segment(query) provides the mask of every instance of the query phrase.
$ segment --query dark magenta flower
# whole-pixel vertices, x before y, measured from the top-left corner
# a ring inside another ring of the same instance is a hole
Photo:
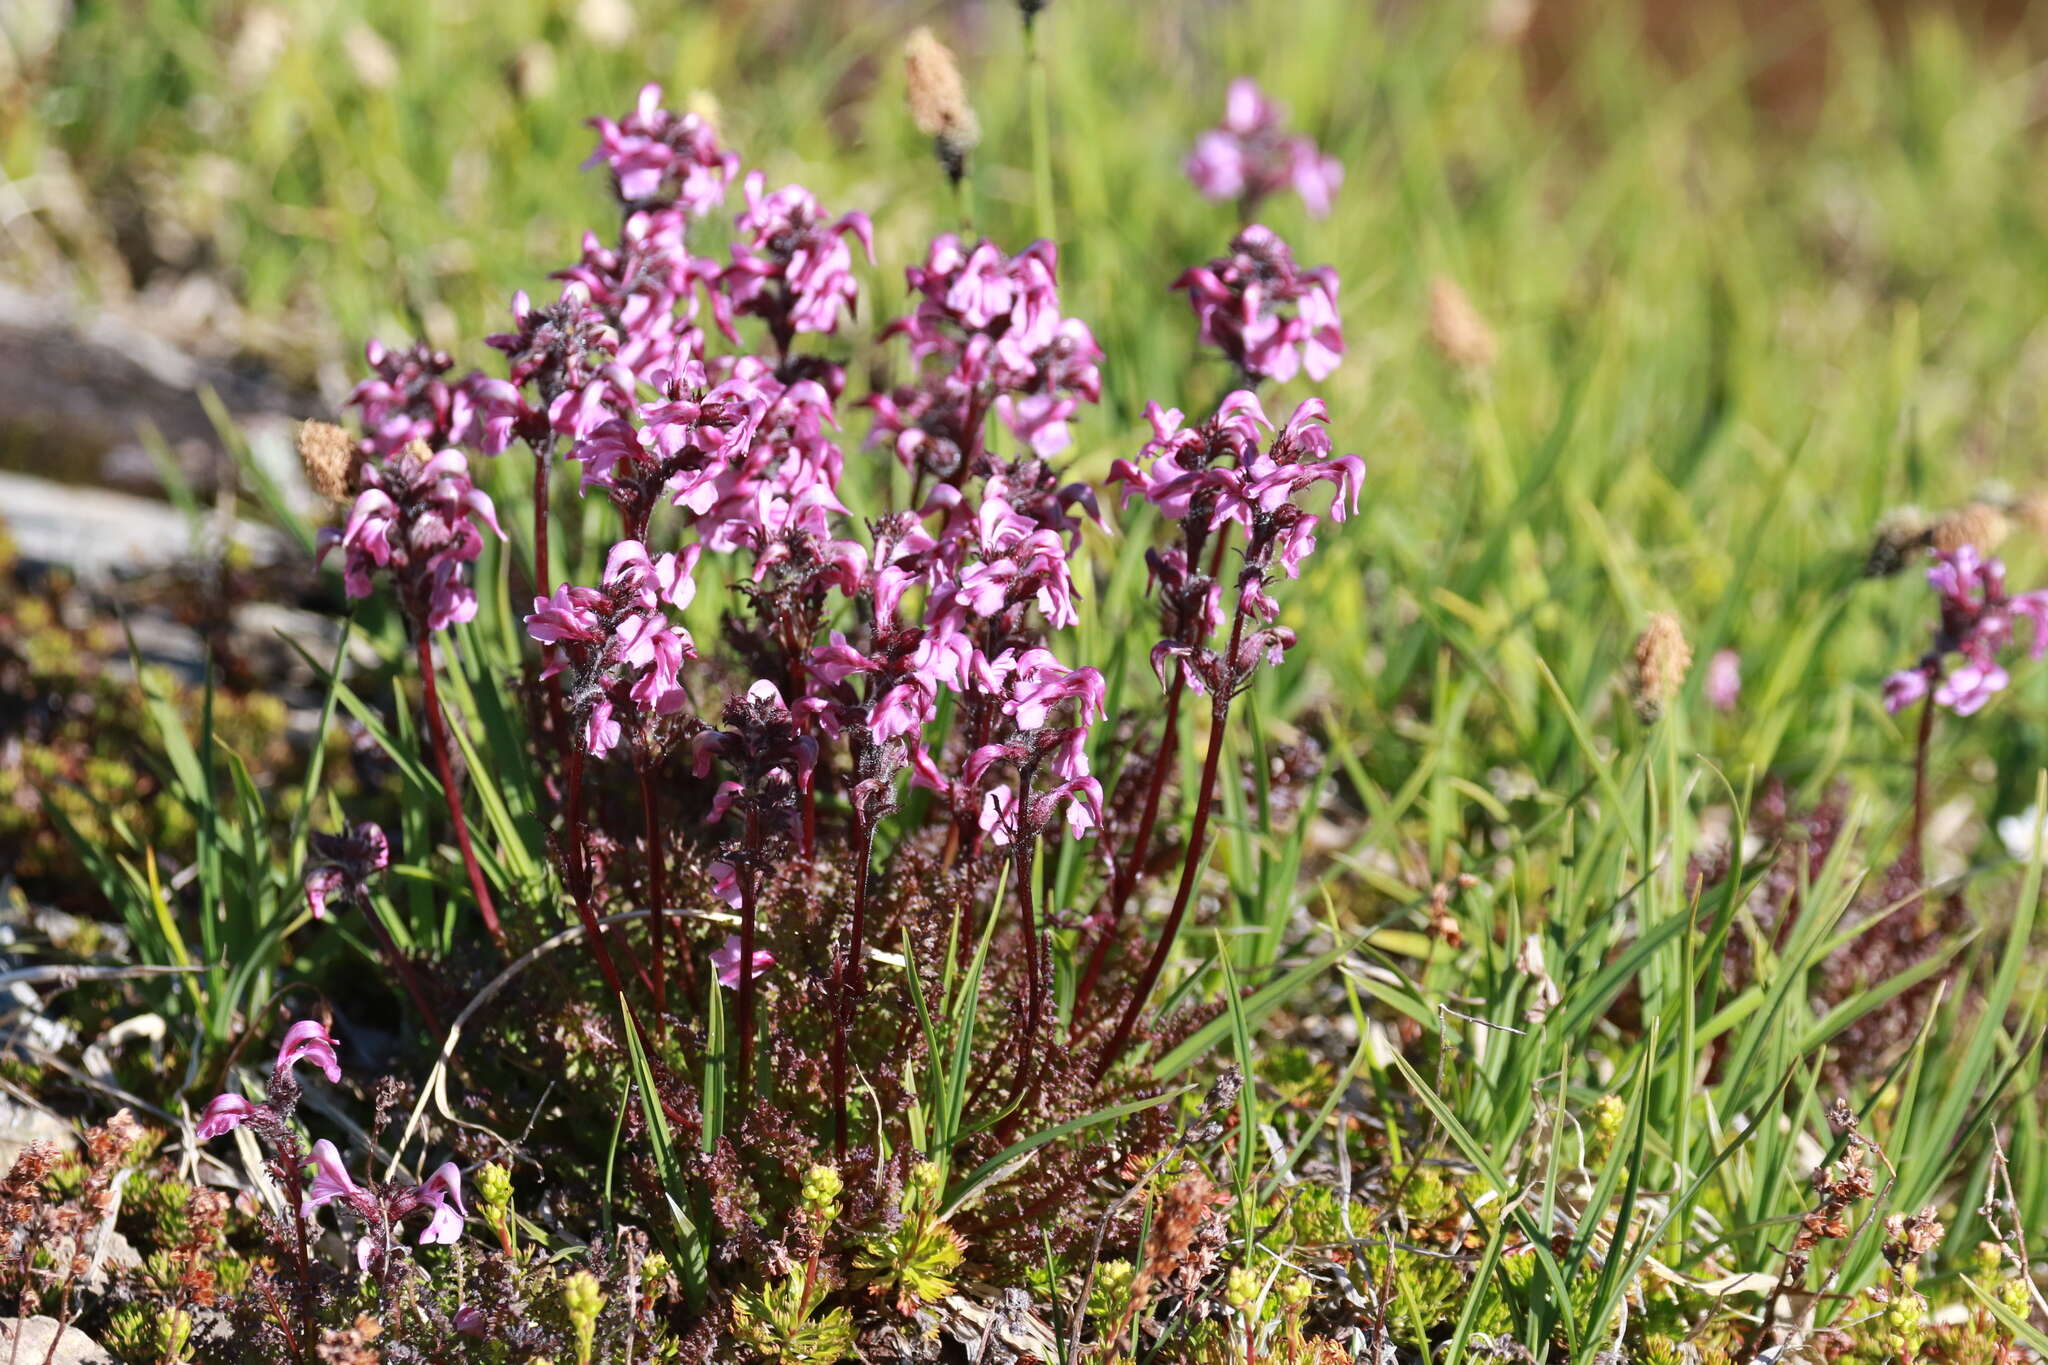
[[[709,122],[695,113],[676,114],[662,107],[660,85],[648,84],[641,89],[634,110],[622,119],[593,118],[590,123],[599,131],[598,145],[586,165],[605,164],[614,174],[620,199],[630,204],[676,204],[693,217],[702,217],[723,203],[729,183],[739,170],[738,154],[722,149]]]
[[[578,440],[610,417],[631,413],[635,399],[635,374],[618,360],[619,334],[594,305],[581,282],[567,284],[555,303],[536,309],[523,289],[515,294],[512,304],[514,331],[486,336],[486,344],[505,353],[511,366],[507,382],[516,390],[530,387],[538,394],[547,429]],[[502,395],[493,390],[486,399],[483,426],[490,432],[522,415],[503,411]]]
[[[1317,482],[1328,482],[1336,488],[1330,514],[1340,522],[1357,509],[1365,468],[1357,456],[1330,457],[1326,407],[1320,398],[1305,399],[1267,445],[1261,435],[1274,429],[1253,394],[1241,390],[1228,395],[1208,423],[1188,429],[1180,411],[1147,406],[1155,437],[1140,450],[1139,463],[1115,460],[1108,478],[1125,485],[1125,502],[1142,495],[1168,517],[1205,534],[1234,521],[1247,529],[1246,562],[1262,567],[1276,552],[1289,577],[1298,574],[1300,562],[1314,547],[1313,531],[1319,519],[1295,505],[1295,499]],[[1186,563],[1163,563],[1171,576],[1186,575]]]
[[[1896,714],[1931,694],[1933,702],[1964,716],[1979,710],[2011,681],[1998,656],[2013,641],[2015,622],[2024,618],[2031,627],[2030,656],[2036,660],[2048,652],[2048,589],[2008,596],[2002,561],[1983,558],[1973,546],[1965,544],[1951,551],[1937,551],[1927,579],[1939,597],[1940,619],[1931,648],[1916,667],[1892,674],[1882,689],[1885,707]],[[1960,656],[1959,662],[1947,663],[1950,655]]]
[[[905,335],[920,372],[919,382],[873,397],[877,436],[891,444],[905,465],[950,478],[982,449],[981,422],[992,410],[1016,438],[1041,457],[1056,454],[1071,443],[1068,423],[1081,402],[1099,403],[1101,352],[1085,323],[1061,314],[1056,282],[1057,250],[1042,240],[1011,258],[985,240],[968,250],[957,237],[947,233],[933,240],[924,265],[906,268],[906,277],[918,300],[911,314],[892,323],[884,335]]]
[[[363,822],[343,832],[328,834],[315,833],[309,841],[311,854],[316,861],[309,866],[303,884],[309,911],[315,919],[324,919],[329,903],[336,899],[359,902],[367,898],[369,881],[389,865],[389,846],[383,831],[375,823]]]
[[[431,631],[473,619],[477,606],[474,590],[462,579],[462,568],[482,553],[480,522],[503,539],[490,498],[472,484],[462,452],[450,448],[431,455],[417,443],[395,455],[365,463],[358,474],[363,485],[342,528],[320,531],[318,559],[339,546],[344,552],[344,583],[350,598],[369,596],[375,572],[388,572],[408,614]]]
[[[1333,157],[1322,154],[1311,138],[1283,131],[1281,111],[1250,78],[1239,78],[1230,85],[1222,125],[1199,136],[1185,168],[1199,192],[1213,201],[1241,203],[1249,213],[1266,196],[1289,187],[1299,194],[1312,217],[1326,217],[1343,179],[1342,165]]]
[[[1298,268],[1287,245],[1271,229],[1252,223],[1232,238],[1230,254],[1186,271],[1171,287],[1186,291],[1197,317],[1200,340],[1221,350],[1250,380],[1285,382],[1303,369],[1318,382],[1333,372],[1345,352],[1337,304],[1338,278],[1329,266],[1304,271]]]
[[[768,194],[764,176],[758,171],[749,174],[744,185],[747,207],[736,219],[739,236],[731,245],[732,264],[719,275],[712,297],[714,315],[727,338],[738,341],[731,324],[734,313],[763,318],[783,351],[797,333],[835,332],[842,312],[853,314],[859,293],[847,238],[857,239],[873,264],[872,226],[865,215],[854,211],[829,221],[814,196],[800,185],[788,185]]]
[[[690,635],[667,616],[667,608],[682,609],[694,598],[695,586],[691,572],[702,547],[693,544],[683,552],[650,556],[641,542],[627,539],[611,547],[602,588],[562,584],[548,597],[534,599],[534,611],[524,619],[529,636],[543,645],[543,678],[567,675],[569,708],[580,723],[583,748],[594,757],[603,757],[619,744],[625,734],[619,716],[628,716],[641,730],[683,709],[688,700],[679,680],[682,663],[696,654]]]

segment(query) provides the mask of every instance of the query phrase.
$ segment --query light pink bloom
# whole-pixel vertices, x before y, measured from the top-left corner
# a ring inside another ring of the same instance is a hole
[[[1267,195],[1289,187],[1297,191],[1312,217],[1326,217],[1344,177],[1341,163],[1322,153],[1308,136],[1283,132],[1281,112],[1249,78],[1239,78],[1230,85],[1222,126],[1199,135],[1185,168],[1199,192],[1211,200],[1255,205]]]
[[[460,1238],[467,1216],[461,1193],[460,1170],[453,1162],[443,1163],[414,1193],[417,1198],[434,1212],[418,1240],[419,1245],[452,1245]]]
[[[351,1179],[338,1151],[330,1140],[320,1139],[314,1144],[311,1155],[313,1178],[307,1188],[301,1207],[301,1216],[310,1216],[314,1211],[337,1198],[346,1199],[359,1193],[359,1188]]]
[[[711,958],[720,985],[728,989],[738,988],[740,980],[741,940],[738,935],[728,935],[723,948],[712,951]],[[775,959],[771,953],[757,949],[752,956],[751,977],[756,980],[774,965]]]
[[[1740,695],[1741,685],[1740,656],[1734,649],[1721,649],[1713,655],[1708,665],[1704,685],[1705,696],[1711,705],[1724,714],[1734,710]]]
[[[323,1072],[330,1083],[339,1083],[341,1076],[336,1044],[324,1024],[316,1020],[302,1020],[292,1025],[281,1044],[276,1063],[276,1071],[289,1072],[301,1061],[310,1061]]]
[[[223,1092],[208,1103],[196,1126],[197,1137],[202,1141],[211,1141],[242,1125],[257,1111],[257,1105],[237,1095]]]

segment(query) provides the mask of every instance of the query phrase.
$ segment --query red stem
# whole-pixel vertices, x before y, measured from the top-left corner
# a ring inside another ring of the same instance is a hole
[[[739,963],[738,1002],[740,1113],[743,1119],[749,1111],[752,1096],[755,992],[753,965],[756,918],[755,873],[754,856],[760,840],[759,816],[749,801],[746,825],[746,849],[737,873],[742,900]]]
[[[569,753],[569,799],[566,816],[568,828],[571,891],[578,917],[585,930],[585,937],[608,987],[616,997],[624,997],[624,985],[607,946],[604,932],[590,903],[590,884],[583,813],[582,753],[579,747],[571,746]]]
[[[1127,859],[1120,862],[1112,887],[1109,921],[1098,931],[1099,937],[1077,990],[1072,1013],[1077,1032],[1115,939],[1115,934],[1149,854],[1166,775],[1173,762],[1177,745],[1177,720],[1186,677],[1184,668],[1176,666],[1174,678],[1168,689],[1163,730],[1150,777],[1135,839]]]
[[[874,821],[861,819],[856,832],[857,859],[855,893],[848,941],[842,948],[836,964],[835,983],[834,1035],[832,1055],[835,1154],[844,1161],[848,1129],[847,1078],[848,1034],[856,1008],[856,995],[860,988],[862,974],[861,953],[863,943],[874,830]]]
[[[424,691],[424,704],[434,758],[458,844],[471,887],[487,929],[502,953],[509,955],[508,945],[482,872],[474,853],[460,797],[453,776],[449,737],[439,702],[431,646],[431,635],[423,621],[415,621],[418,660]]]
[[[1931,689],[1923,700],[1917,733],[1914,766],[1914,794],[1909,851],[1913,861],[1916,884],[1924,890],[1926,882],[1923,849],[1924,826],[1928,797],[1928,761],[1934,717],[1934,703]]]
[[[652,912],[650,933],[653,964],[653,992],[658,1020],[666,1009],[665,857],[657,798],[650,768],[636,763],[640,798],[643,810],[648,867],[648,893]]]
[[[438,1037],[443,1031],[436,1014],[427,1002],[423,986],[411,961],[400,953],[388,930],[373,907],[363,903],[362,908],[379,942],[386,961],[400,977],[430,1033]]]
[[[1227,725],[1236,660],[1244,622],[1241,592],[1223,668],[1224,676],[1212,699],[1212,722],[1190,837],[1174,902],[1160,938],[1112,1036],[1098,1061],[1096,1078],[1099,1083],[1127,1045],[1138,1018],[1158,980],[1183,921],[1198,876]]]
[[[1019,1052],[1019,1072],[1012,1114],[999,1137],[1006,1143],[1023,1114],[1039,1075],[1038,1039],[1044,1010],[1041,947],[1036,922],[1032,880],[1036,835],[1020,828],[1015,849],[1015,868],[1027,977],[1027,1002],[1025,1028]],[[1019,812],[1029,803],[1033,775],[1027,771],[1020,779]]]
[[[550,566],[549,517],[551,498],[551,457],[554,439],[552,432],[544,444],[530,443],[534,457],[533,508],[535,595],[542,597],[550,596],[554,588]],[[576,740],[568,731],[566,710],[559,675],[547,678],[547,706],[556,741],[565,755]]]

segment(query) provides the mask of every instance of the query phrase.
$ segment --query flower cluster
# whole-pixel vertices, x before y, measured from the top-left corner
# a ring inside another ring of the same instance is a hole
[[[1082,402],[1100,402],[1100,352],[1086,323],[1061,313],[1057,289],[1057,252],[1043,240],[1010,257],[985,240],[970,247],[948,233],[933,240],[923,265],[906,268],[906,279],[918,302],[911,313],[891,324],[886,334],[907,337],[919,382],[873,396],[877,439],[889,441],[906,468],[956,484],[976,468],[984,452],[983,425],[991,410],[1036,456],[1051,457],[1071,444],[1069,423]]]
[[[1286,243],[1269,228],[1252,223],[1232,238],[1229,255],[1188,270],[1173,285],[1186,292],[1197,317],[1200,341],[1218,348],[1250,382],[1285,382],[1304,369],[1313,380],[1325,379],[1340,362],[1345,349],[1337,307],[1338,278],[1332,268],[1299,269]]]
[[[388,573],[409,616],[430,631],[471,620],[478,609],[474,591],[463,578],[462,567],[478,557],[483,545],[479,522],[503,539],[491,499],[471,482],[465,456],[454,448],[432,453],[423,442],[415,441],[392,456],[367,461],[357,473],[362,487],[341,530],[323,529],[319,538],[319,557],[338,547],[345,551],[344,582],[350,598],[370,596],[374,573]]]
[[[723,203],[729,182],[739,173],[738,155],[721,148],[710,122],[693,111],[677,114],[663,107],[661,86],[651,83],[640,89],[634,110],[619,121],[599,116],[590,122],[599,131],[599,142],[585,166],[606,165],[615,177],[620,199],[637,208],[676,208],[692,217],[702,218]]]
[[[1146,858],[1183,692],[1208,693],[1215,721],[1176,907],[1157,951],[1169,948],[1198,876],[1228,707],[1257,667],[1293,644],[1270,588],[1314,550],[1320,520],[1356,510],[1363,466],[1332,455],[1322,400],[1304,400],[1280,426],[1243,390],[1199,426],[1154,403],[1151,440],[1111,475],[1176,525],[1174,541],[1147,554],[1167,622],[1153,661],[1170,698],[1156,756],[1120,766],[1152,783],[1135,843],[1094,770],[1112,687],[1056,634],[1081,625],[1088,591],[1083,529],[1102,520],[1095,489],[1055,468],[1086,405],[1100,403],[1102,354],[1087,323],[1064,312],[1051,243],[1008,254],[994,242],[941,234],[905,275],[912,303],[883,333],[907,351],[909,383],[868,395],[871,446],[885,446],[911,473],[910,499],[857,526],[841,497],[843,361],[831,341],[859,306],[854,242],[873,260],[872,229],[863,214],[828,215],[808,190],[742,171],[700,118],[664,111],[652,86],[628,118],[596,121],[622,210],[616,239],[588,235],[553,304],[514,299],[512,329],[488,340],[507,360],[505,377],[449,382],[445,356],[380,354],[357,403],[380,443],[414,441],[367,467],[340,544],[354,594],[387,568],[408,608],[430,626],[469,618],[477,607],[458,575],[495,522],[454,444],[494,453],[521,439],[534,451],[535,589],[525,631],[538,648],[551,742],[535,746],[560,821],[549,842],[600,973],[632,1012],[644,981],[655,1005],[650,1037],[720,987],[734,991],[732,1085],[749,1108],[757,999],[810,998],[829,980],[835,1137],[846,1138],[849,1036],[858,1032],[865,952],[901,941],[907,890],[889,884],[879,911],[869,883],[877,857],[941,870],[918,894],[958,898],[965,943],[1000,885],[1018,913],[990,950],[1024,1022],[998,1060],[1017,1113],[1114,1062],[1159,972],[1157,955],[1126,997],[1125,1022],[1083,1058],[1048,1059],[1054,927],[1113,925],[1116,913],[1041,904],[1040,849],[1061,848],[1060,885],[1121,909]],[[1251,226],[1232,243],[1233,255],[1182,277],[1207,341],[1223,348],[1250,380],[1326,375],[1342,351],[1332,270],[1298,271],[1280,239]],[[608,501],[618,521],[599,583],[556,582],[541,559],[554,453],[579,465],[578,495]],[[434,1229],[460,1200],[453,1184],[399,1192],[354,1184],[336,1161],[322,1161],[312,1200],[356,1207],[373,1230],[424,1208]],[[726,555],[749,568],[721,622],[719,656],[687,672],[699,645],[679,624],[706,556]],[[312,905],[359,897],[385,856],[361,831],[321,845],[306,887]],[[739,930],[715,950],[668,910],[669,864],[736,913]],[[429,730],[474,894],[487,905],[481,862],[471,853],[425,651]],[[810,948],[782,918],[831,914],[827,970],[757,987],[762,972]],[[745,197],[725,264],[692,253],[690,233],[736,183]],[[848,861],[844,918],[820,876],[821,847]],[[900,800],[926,827],[876,836]],[[638,916],[619,916],[620,902],[646,906],[649,964],[637,960]],[[1215,578],[1229,541],[1243,561],[1229,597]],[[625,748],[637,793],[595,762]],[[406,975],[422,1019],[433,1020],[434,994]],[[1308,509],[1318,483],[1335,490],[1331,511]],[[671,1011],[668,933],[681,938]],[[1145,743],[1144,723],[1126,714],[1118,729]],[[621,829],[615,815],[637,797],[640,819]],[[665,805],[692,817],[664,831]],[[425,436],[452,447],[422,459]],[[697,326],[700,290],[715,326]]]
[[[1247,216],[1269,195],[1289,187],[1299,194],[1312,217],[1326,217],[1343,179],[1342,165],[1333,157],[1323,154],[1308,136],[1284,132],[1282,111],[1250,78],[1238,78],[1228,89],[1223,124],[1200,135],[1186,163],[1186,172],[1200,193],[1213,201],[1239,203]]]
[[[594,757],[603,757],[622,741],[621,714],[633,720],[636,735],[683,708],[687,700],[680,681],[681,664],[696,653],[690,635],[667,616],[666,608],[683,609],[694,598],[695,587],[691,572],[701,547],[692,545],[683,552],[650,556],[641,541],[624,540],[611,547],[601,588],[561,584],[549,597],[537,597],[525,622],[529,636],[543,646],[545,679],[567,673],[569,701],[582,745]]]
[[[1964,716],[1976,712],[2009,683],[2009,677],[1998,655],[2013,641],[2015,622],[2024,618],[2031,626],[2031,657],[2038,659],[2048,652],[2048,589],[2009,596],[2001,560],[1983,558],[1974,547],[1967,545],[1937,553],[1927,578],[1939,598],[1940,618],[1931,648],[1916,666],[1892,674],[1883,685],[1885,709],[1897,714],[1932,693],[1932,702]]]
[[[814,195],[796,184],[767,193],[762,173],[749,173],[743,186],[748,207],[736,219],[741,237],[731,245],[732,263],[721,275],[712,299],[716,319],[728,339],[738,341],[731,322],[734,312],[764,319],[783,356],[797,333],[833,333],[843,310],[850,313],[859,297],[846,237],[857,237],[873,264],[872,228],[866,215],[854,212],[828,222]]]
[[[308,1219],[323,1206],[338,1200],[361,1220],[363,1231],[356,1244],[357,1263],[367,1271],[387,1259],[404,1218],[424,1212],[428,1219],[417,1240],[419,1245],[451,1245],[459,1239],[468,1215],[462,1199],[460,1169],[452,1162],[445,1163],[418,1185],[358,1184],[350,1175],[336,1146],[325,1138],[314,1142],[309,1153],[302,1145],[294,1117],[302,1093],[294,1070],[301,1061],[314,1065],[334,1084],[342,1077],[337,1044],[325,1026],[317,1020],[301,1020],[290,1027],[280,1047],[263,1101],[257,1103],[228,1091],[209,1102],[195,1126],[198,1139],[209,1142],[245,1126],[273,1148],[272,1174],[289,1194],[295,1219]]]

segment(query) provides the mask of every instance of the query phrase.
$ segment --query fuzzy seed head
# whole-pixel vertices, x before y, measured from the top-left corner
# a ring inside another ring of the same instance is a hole
[[[2004,512],[1994,504],[1979,501],[1972,503],[1943,517],[1932,529],[1932,543],[1939,552],[1951,553],[1968,544],[1987,556],[2005,539],[2009,530],[2009,522]]]
[[[935,149],[950,178],[957,182],[964,170],[966,155],[980,142],[979,123],[969,102],[954,54],[937,37],[930,28],[921,26],[911,33],[904,46],[907,101],[912,120],[919,132],[933,139]]]
[[[308,483],[321,496],[336,504],[350,500],[358,455],[355,444],[345,429],[335,424],[316,420],[302,422],[297,434],[296,445]]]
[[[1692,660],[1692,651],[1677,617],[1666,611],[1651,614],[1635,644],[1629,681],[1631,698],[1639,717],[1646,723],[1654,723],[1681,689]]]
[[[1469,375],[1480,376],[1492,369],[1498,357],[1498,343],[1494,332],[1457,282],[1446,276],[1437,276],[1430,284],[1430,337],[1437,351],[1452,366]]]

